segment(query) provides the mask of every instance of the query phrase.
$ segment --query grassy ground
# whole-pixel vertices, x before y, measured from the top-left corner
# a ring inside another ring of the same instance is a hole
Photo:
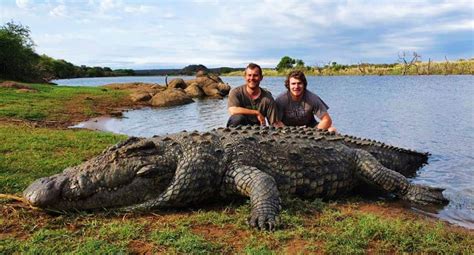
[[[111,113],[114,109],[124,107],[132,107],[133,103],[130,100],[127,91],[121,90],[117,90],[95,87],[75,87],[57,86],[41,84],[24,84],[32,89],[26,92],[18,89],[0,87],[0,118],[17,119],[36,121],[45,125],[50,125],[55,126],[60,125],[64,126],[93,117]]]
[[[211,254],[218,253],[231,254],[238,253],[253,254],[348,253],[352,254],[369,253],[471,253],[474,249],[474,231],[448,225],[441,221],[416,214],[400,203],[371,201],[355,197],[333,201],[320,201],[285,200],[282,216],[283,227],[274,232],[260,232],[249,228],[245,222],[250,210],[248,202],[223,203],[178,211],[164,211],[142,214],[120,214],[112,211],[91,213],[84,212],[56,215],[33,209],[21,202],[0,198],[0,254],[46,254],[67,253],[71,254],[162,253]],[[42,176],[51,175],[100,153],[103,149],[126,138],[109,133],[80,130],[72,130],[54,126],[34,125],[28,121],[17,121],[27,118],[29,110],[43,113],[39,120],[57,121],[67,117],[69,107],[64,107],[68,102],[84,102],[84,96],[94,98],[94,102],[107,102],[110,93],[96,89],[49,87],[45,85],[31,85],[41,91],[35,94],[25,94],[0,88],[0,110],[5,118],[0,123],[0,193],[20,195],[22,190],[33,180]],[[14,113],[15,122],[8,118],[8,112]],[[79,103],[73,109],[88,109]],[[76,116],[87,116],[86,111],[82,111]],[[57,94],[68,95],[67,101]],[[16,104],[18,109],[9,105]]]
[[[31,182],[39,177],[48,176],[59,172],[66,167],[78,164],[91,157],[98,154],[106,147],[126,138],[125,136],[102,132],[93,132],[85,130],[65,130],[59,129],[53,130],[46,128],[36,128],[30,127],[24,123],[16,123],[0,122],[0,165],[0,193],[16,193],[20,192]]]

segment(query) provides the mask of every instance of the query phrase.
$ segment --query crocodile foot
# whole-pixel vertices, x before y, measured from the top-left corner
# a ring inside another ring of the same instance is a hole
[[[408,188],[408,192],[404,195],[404,199],[413,202],[423,205],[432,204],[445,204],[449,203],[449,200],[445,198],[442,192],[445,190],[442,188],[436,188],[423,185],[419,185],[413,184]]]

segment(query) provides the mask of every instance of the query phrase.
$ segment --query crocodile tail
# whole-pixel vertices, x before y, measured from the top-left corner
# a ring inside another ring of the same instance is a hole
[[[364,150],[370,153],[384,166],[395,171],[400,173],[406,177],[413,177],[418,169],[427,164],[430,153],[420,152],[390,145],[370,139],[364,139],[352,136],[344,135],[343,143],[347,146],[350,147]]]

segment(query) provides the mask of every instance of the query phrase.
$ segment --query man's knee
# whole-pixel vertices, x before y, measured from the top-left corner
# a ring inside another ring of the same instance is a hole
[[[231,115],[229,118],[227,123],[227,127],[234,127],[240,125],[246,125],[247,119],[245,115],[235,114],[237,115]]]
[[[247,116],[239,114],[235,114],[237,115],[231,115],[227,123],[227,127],[234,127],[240,125],[251,125],[252,123],[248,120]]]

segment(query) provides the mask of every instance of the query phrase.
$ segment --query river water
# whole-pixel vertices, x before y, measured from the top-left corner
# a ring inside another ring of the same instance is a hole
[[[450,200],[450,204],[441,209],[434,211],[426,209],[414,209],[423,213],[430,214],[455,224],[474,229],[474,75],[464,76],[354,76],[308,77],[308,89],[318,94],[330,107],[329,111],[339,132],[374,139],[398,146],[431,153],[429,164],[423,167],[412,182],[446,188],[444,194]],[[226,108],[227,100],[208,99],[182,106],[163,108],[146,108],[124,112],[124,118],[99,118],[74,126],[103,130],[133,136],[148,137],[186,130],[195,130],[202,131],[224,126],[228,117]],[[60,80],[53,81],[59,85],[76,86],[97,86],[110,83],[131,82],[147,82],[164,84],[164,77],[137,77],[87,78]],[[261,86],[271,91],[275,97],[284,90],[284,77],[264,77]],[[243,83],[243,77],[220,77],[234,88]],[[189,80],[195,77],[180,77]]]

